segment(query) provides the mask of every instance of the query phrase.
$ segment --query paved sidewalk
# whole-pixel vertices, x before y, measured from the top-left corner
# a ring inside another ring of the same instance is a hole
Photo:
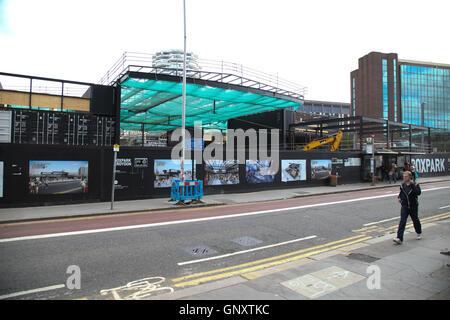
[[[114,205],[114,210],[110,210],[110,202],[101,202],[48,206],[40,206],[16,208],[0,208],[0,222],[22,221],[33,220],[85,216],[144,211],[176,209],[208,206],[243,203],[284,199],[307,196],[328,194],[389,187],[393,184],[378,182],[374,187],[368,182],[366,183],[360,183],[339,185],[335,187],[326,186],[294,188],[271,190],[263,190],[255,192],[247,192],[223,194],[206,195],[203,199],[203,204],[180,206],[168,202],[169,192],[167,198],[162,198],[138,200],[116,201]],[[425,178],[421,178],[417,181],[422,184],[442,181],[450,181],[450,176],[441,176],[443,177]]]
[[[450,248],[450,219],[424,224],[423,240],[416,240],[413,228],[406,230],[404,243],[399,246],[392,242],[393,234],[376,237],[354,245],[315,255],[267,269],[257,271],[252,274],[237,276],[216,282],[208,283],[149,298],[153,300],[170,299],[211,300],[223,299],[228,300],[260,299],[275,300],[306,300],[325,299],[338,300],[342,299],[349,300],[369,299],[373,300],[398,299],[437,299],[450,300],[450,256],[440,254],[441,249]],[[369,279],[377,267],[380,272],[380,288],[368,289]]]

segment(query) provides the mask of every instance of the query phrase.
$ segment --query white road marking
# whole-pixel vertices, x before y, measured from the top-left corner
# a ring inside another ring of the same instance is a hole
[[[435,190],[444,189],[450,188],[450,186],[446,186],[444,187],[440,187],[425,189],[421,190],[424,192],[425,191],[431,191]]]
[[[450,206],[450,205],[445,206],[438,208],[440,209],[449,208]]]
[[[60,285],[55,285],[41,288],[24,291],[18,292],[0,296],[0,300],[25,295],[41,292],[53,290],[63,288],[66,286],[63,284],[58,284]]]
[[[392,218],[386,219],[374,222],[370,222],[370,223],[363,224],[363,226],[368,226],[384,222],[393,220],[401,218],[399,217],[394,217]]]
[[[127,230],[163,226],[178,224],[199,222],[240,217],[244,217],[268,213],[288,211],[302,209],[317,207],[354,202],[395,196],[398,194],[386,194],[384,195],[358,198],[331,202],[306,205],[259,211],[233,214],[218,216],[173,221],[136,225],[106,228],[57,233],[10,238],[0,239],[0,243],[27,240],[33,240],[38,239],[58,237],[78,235],[96,233]],[[450,188],[450,186],[441,187],[424,190],[422,192]]]
[[[283,245],[301,241],[311,239],[317,237],[316,235],[312,235],[307,237],[291,240],[279,243],[264,246],[235,252],[206,258],[176,263],[179,265],[185,265],[190,264],[207,261],[214,260],[227,257],[236,255],[265,249]]]
[[[173,294],[174,289],[170,287],[161,287],[161,283],[166,281],[165,277],[150,277],[146,278],[137,280],[130,282],[123,286],[115,288],[103,290],[99,291],[101,295],[105,295],[111,293],[115,300],[137,300],[142,299],[151,295],[158,291],[168,291]],[[122,292],[133,292],[128,295],[123,297],[118,294]]]

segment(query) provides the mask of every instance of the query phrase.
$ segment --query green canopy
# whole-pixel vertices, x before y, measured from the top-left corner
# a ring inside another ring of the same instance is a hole
[[[206,128],[226,129],[228,119],[255,113],[283,108],[292,107],[296,108],[302,105],[302,101],[282,98],[270,91],[254,90],[241,86],[235,86],[231,89],[188,83],[186,87],[186,126],[193,126],[195,121],[202,121],[202,125]],[[126,130],[141,130],[143,123],[145,131],[164,131],[173,129],[181,126],[182,83],[178,82],[127,77],[127,79],[121,82],[121,106],[120,117],[121,121],[120,128]]]

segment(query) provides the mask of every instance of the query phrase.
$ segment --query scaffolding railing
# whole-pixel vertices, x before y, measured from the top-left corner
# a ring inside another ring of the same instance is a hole
[[[283,95],[291,96],[303,100],[304,96],[307,92],[307,88],[274,75],[251,68],[236,63],[224,61],[220,61],[208,59],[197,59],[199,69],[187,69],[187,77],[245,86],[272,92]],[[130,71],[152,73],[182,76],[182,69],[176,68],[163,68],[155,66],[153,62],[153,54],[133,52],[125,52],[113,65],[100,80],[100,84],[111,85],[117,82],[125,74]]]

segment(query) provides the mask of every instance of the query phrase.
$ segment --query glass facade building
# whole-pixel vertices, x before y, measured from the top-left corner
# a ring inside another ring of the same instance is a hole
[[[388,120],[388,78],[387,63],[387,59],[383,59],[382,62],[382,76],[383,96],[383,119]]]
[[[396,59],[393,59],[393,74],[394,92],[394,121],[397,122],[398,109],[397,108],[397,64]]]
[[[427,127],[450,130],[450,68],[439,67],[438,65],[433,66],[405,64],[400,64],[401,90],[401,108],[402,122],[417,125],[423,125]]]
[[[356,114],[356,82],[354,77],[352,77],[352,115],[355,116]]]
[[[350,73],[351,97],[351,112],[358,116],[364,116],[382,119],[388,121],[401,122],[408,124],[442,130],[450,130],[450,64],[427,62],[400,59],[396,53],[371,52],[358,60],[358,68]]]

